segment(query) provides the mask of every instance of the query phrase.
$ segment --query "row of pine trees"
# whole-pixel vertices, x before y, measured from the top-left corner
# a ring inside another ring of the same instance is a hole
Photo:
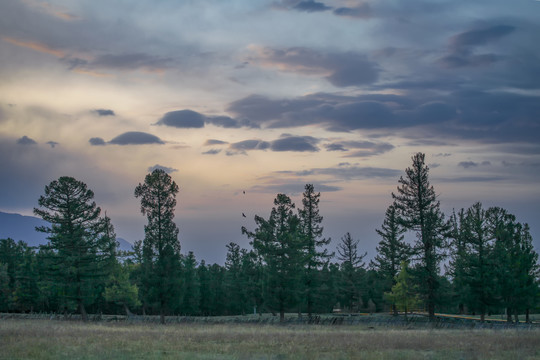
[[[198,261],[193,253],[181,254],[177,228],[173,220],[178,186],[164,170],[154,170],[135,188],[134,196],[140,200],[141,212],[147,219],[144,239],[135,243],[132,252],[119,251],[111,221],[93,201],[94,193],[83,183],[71,177],[62,177],[47,185],[33,212],[51,225],[36,230],[47,233],[49,242],[36,249],[10,239],[0,239],[0,312],[79,312],[85,321],[88,313],[156,314],[164,321],[167,314],[212,316],[270,312],[284,320],[286,311],[301,314],[329,313],[337,308],[352,312],[401,311],[422,310],[434,317],[435,311],[477,314],[483,319],[490,314],[505,314],[510,322],[524,312],[528,321],[530,312],[538,309],[540,301],[538,256],[533,247],[528,225],[519,223],[513,215],[498,206],[484,209],[480,202],[445,217],[429,180],[429,171],[423,153],[412,156],[412,166],[405,170],[380,227],[376,232],[380,238],[376,254],[368,265],[363,261],[367,254],[359,251],[359,242],[347,232],[336,246],[337,253],[329,251],[331,240],[323,237],[323,218],[319,212],[320,195],[310,183],[306,185],[301,204],[298,208],[286,194],[277,194],[269,218],[255,216],[255,229],[242,228],[242,233],[249,237],[251,249],[242,249],[235,243],[228,243],[225,266]],[[415,240],[409,243],[405,240],[406,234],[415,234]]]

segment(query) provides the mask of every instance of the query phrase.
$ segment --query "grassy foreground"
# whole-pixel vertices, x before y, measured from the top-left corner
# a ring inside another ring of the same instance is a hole
[[[190,324],[162,325],[152,324],[139,325],[133,324],[88,323],[41,320],[0,320],[0,359],[258,359],[262,360],[269,359],[540,359],[540,330],[519,331],[515,330],[439,330],[371,329],[364,326],[288,326],[237,324],[230,325]]]

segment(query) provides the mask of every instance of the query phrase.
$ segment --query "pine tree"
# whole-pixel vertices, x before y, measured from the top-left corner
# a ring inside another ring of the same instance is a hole
[[[88,189],[86,184],[71,177],[61,177],[45,187],[45,194],[39,198],[38,203],[41,208],[34,208],[34,213],[52,225],[37,227],[36,230],[48,233],[50,242],[41,249],[51,249],[43,253],[50,255],[48,273],[59,287],[63,306],[65,311],[75,305],[81,314],[83,320],[87,321],[86,305],[92,304],[98,295],[95,290],[96,284],[106,281],[108,274],[103,271],[103,259],[100,254],[107,252],[109,243],[102,241],[105,221],[100,217],[101,210],[93,200],[95,194]]]
[[[228,313],[232,315],[236,315],[245,313],[248,306],[246,302],[250,299],[247,296],[247,284],[245,281],[245,277],[243,273],[243,253],[239,245],[232,242],[226,245],[227,251],[225,264],[226,274],[225,280],[226,278],[225,286],[227,294],[226,302]]]
[[[278,194],[274,202],[274,207],[268,220],[255,215],[255,221],[258,226],[254,233],[242,228],[243,233],[252,239],[251,243],[255,250],[261,257],[266,264],[264,292],[265,306],[280,313],[280,322],[284,321],[285,310],[290,309],[298,302],[298,291],[299,273],[302,263],[301,242],[299,231],[299,218],[293,214],[294,205],[289,197],[284,194]]]
[[[317,296],[320,285],[319,281],[319,271],[323,265],[327,263],[334,254],[330,254],[326,248],[322,248],[330,244],[331,238],[326,239],[322,237],[323,229],[321,225],[323,218],[319,212],[320,193],[315,193],[313,184],[306,184],[302,201],[303,207],[299,209],[298,214],[300,221],[300,226],[304,249],[304,268],[305,272],[304,279],[304,297],[307,307],[308,316],[312,316],[314,306],[318,300]]]
[[[494,299],[496,298],[496,278],[495,269],[497,265],[493,256],[493,242],[489,236],[486,219],[486,212],[482,207],[481,203],[476,203],[467,210],[465,220],[465,241],[464,268],[465,278],[462,285],[468,291],[467,302],[471,309],[480,313],[482,322],[484,321],[485,315],[489,310],[489,308],[495,305]]]
[[[387,208],[381,229],[376,229],[377,234],[382,238],[376,249],[377,253],[370,265],[379,272],[387,288],[388,292],[395,283],[395,279],[399,271],[401,262],[409,260],[411,253],[411,249],[409,245],[404,242],[404,234],[407,230],[400,225],[396,212],[396,206],[393,204]],[[395,315],[397,315],[397,309],[394,302],[392,308]]]
[[[412,168],[405,169],[406,177],[399,178],[398,194],[391,193],[401,222],[404,227],[417,233],[417,240],[413,247],[413,253],[418,259],[416,266],[417,276],[419,283],[419,289],[423,295],[426,303],[430,319],[434,319],[438,282],[439,264],[442,258],[442,249],[445,245],[445,237],[450,227],[445,222],[434,188],[430,185],[428,177],[430,168],[424,163],[425,155],[420,152],[412,157]]]
[[[341,238],[341,243],[339,243],[337,248],[338,252],[338,258],[341,262],[341,272],[342,276],[340,290],[343,300],[343,306],[351,310],[355,308],[357,310],[360,308],[361,296],[360,271],[363,270],[364,265],[363,260],[367,253],[367,252],[361,255],[358,254],[358,246],[359,240],[355,240],[351,237],[350,233],[346,233],[344,237]]]
[[[396,305],[400,310],[404,311],[405,317],[407,317],[408,312],[418,305],[418,301],[416,291],[416,287],[415,287],[408,270],[408,264],[404,260],[401,264],[399,273],[396,277],[395,285],[393,285],[390,293],[385,293],[386,297],[390,299],[391,302],[396,304]]]
[[[176,203],[176,195],[179,190],[178,186],[164,170],[156,169],[150,174],[146,175],[144,183],[137,186],[135,190],[135,197],[141,199],[141,214],[146,215],[148,223],[145,227],[145,237],[140,247],[141,269],[141,289],[145,305],[149,305],[158,309],[161,323],[165,323],[165,314],[176,307],[179,298],[181,262],[180,245],[178,238],[178,230],[176,225],[173,221]]]
[[[180,307],[180,311],[184,314],[194,316],[199,314],[200,296],[200,286],[197,269],[197,262],[194,253],[190,251],[187,256],[183,256],[182,281],[182,301]]]
[[[467,235],[468,230],[465,218],[465,210],[461,209],[457,215],[454,211],[449,221],[449,225],[450,229],[449,233],[450,243],[450,260],[447,267],[447,272],[452,278],[452,296],[458,304],[459,313],[462,314],[465,312],[465,303],[467,302],[468,292],[466,281],[466,260],[467,250],[466,245],[468,234]]]

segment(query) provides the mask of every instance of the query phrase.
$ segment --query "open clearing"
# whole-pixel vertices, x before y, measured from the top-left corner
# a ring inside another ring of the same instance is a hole
[[[28,320],[0,320],[0,359],[258,359],[262,360],[271,359],[540,359],[540,330],[463,330],[370,328],[366,326],[337,326],[299,325],[293,326],[238,324],[180,324],[168,325],[112,323],[84,323],[72,321]]]

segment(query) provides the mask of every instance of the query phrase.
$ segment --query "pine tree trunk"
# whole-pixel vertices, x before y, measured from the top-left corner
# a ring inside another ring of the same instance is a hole
[[[393,316],[397,316],[398,314],[397,307],[395,303],[393,304],[392,305]]]
[[[133,315],[133,314],[130,310],[126,303],[123,303],[123,306],[127,316],[129,317]]]
[[[165,313],[163,308],[161,308],[160,311],[160,322],[161,324],[165,324]]]
[[[78,299],[78,303],[79,311],[81,315],[81,317],[83,322],[87,322],[88,320],[87,314],[83,303],[81,299]]]
[[[526,323],[530,323],[530,310],[528,307],[526,310]]]
[[[507,307],[506,312],[507,317],[507,321],[508,323],[512,323],[512,309],[509,307]]]
[[[480,322],[481,321],[483,324],[485,321],[485,315],[484,311],[482,311],[481,316]]]
[[[519,322],[518,310],[516,309],[514,309],[514,313],[515,323],[518,324]]]

